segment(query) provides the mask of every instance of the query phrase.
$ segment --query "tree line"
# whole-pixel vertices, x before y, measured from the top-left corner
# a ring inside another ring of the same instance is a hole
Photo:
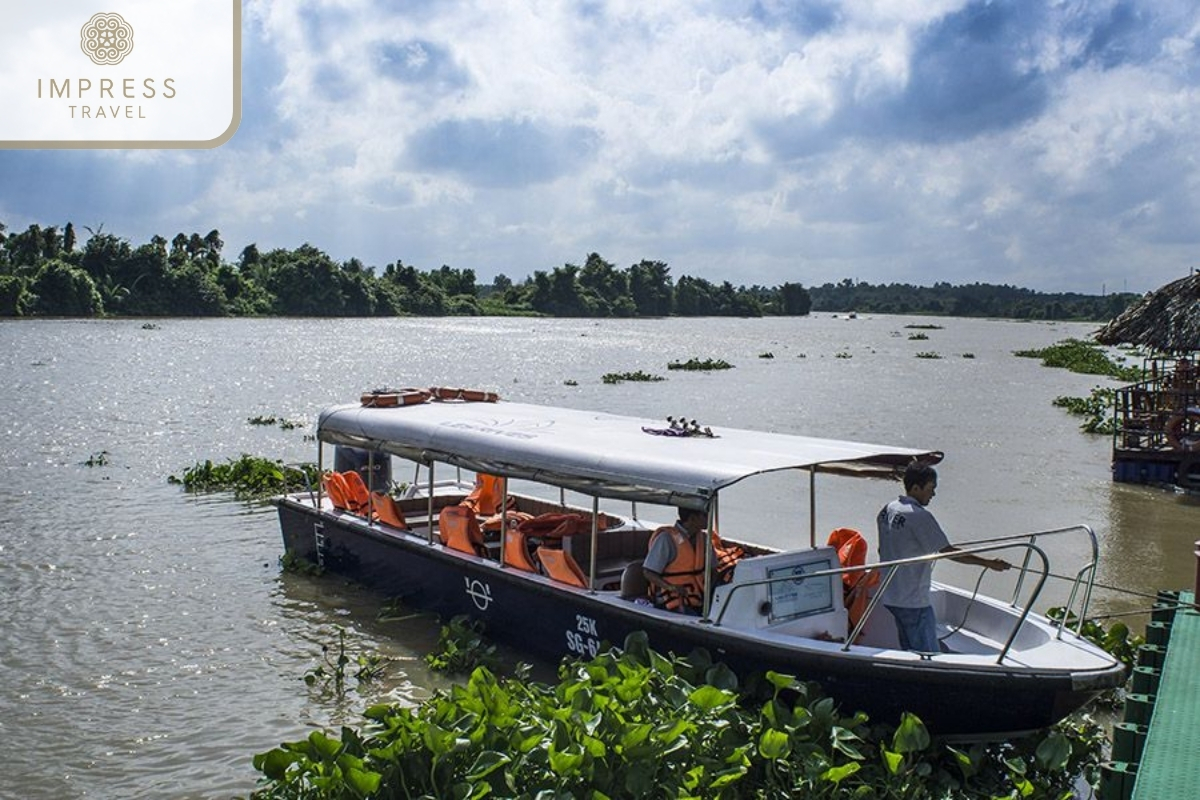
[[[479,284],[474,270],[445,266],[425,271],[397,260],[378,271],[355,258],[340,263],[310,244],[261,252],[250,243],[232,263],[221,256],[224,244],[217,229],[205,235],[179,233],[169,241],[158,234],[140,246],[100,229],[89,230],[82,244],[72,222],[62,228],[31,225],[23,232],[12,232],[0,221],[0,317],[65,316],[294,316],[335,317],[477,315],[534,315],[584,317],[615,317],[808,315],[811,311],[849,311],[1056,319],[1111,319],[1133,296],[1048,295],[1013,287],[988,285],[916,287],[904,285],[873,286],[848,280],[811,289],[790,281],[774,287],[740,286],[687,275],[674,279],[666,262],[646,259],[622,269],[593,252],[582,263],[537,270],[519,282],[499,273],[490,284]]]

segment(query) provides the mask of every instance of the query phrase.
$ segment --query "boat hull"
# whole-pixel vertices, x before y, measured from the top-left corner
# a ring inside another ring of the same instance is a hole
[[[685,655],[700,646],[740,675],[771,670],[819,682],[846,712],[865,710],[873,720],[896,722],[904,711],[915,713],[934,734],[976,739],[1002,738],[1048,727],[1104,690],[1124,681],[1120,666],[1091,672],[1034,669],[994,665],[952,666],[939,659],[879,658],[877,650],[856,647],[844,652],[839,646],[796,647],[793,640],[768,640],[619,599],[615,592],[592,592],[556,584],[498,564],[365,523],[352,515],[316,511],[312,506],[286,497],[277,501],[286,551],[412,606],[437,613],[446,619],[463,614],[484,622],[488,636],[551,661],[566,656],[592,657],[609,644],[621,644],[631,632],[645,631],[654,650]]]

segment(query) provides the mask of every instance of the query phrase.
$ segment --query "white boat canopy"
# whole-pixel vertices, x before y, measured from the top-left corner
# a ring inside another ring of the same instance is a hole
[[[646,431],[666,428],[663,422],[591,411],[508,402],[489,403],[435,402],[385,408],[344,405],[327,408],[319,415],[318,438],[323,442],[388,453],[421,463],[443,462],[475,471],[541,482],[590,495],[686,507],[704,508],[718,490],[754,475],[789,469],[801,469],[873,477],[896,477],[914,459],[936,464],[944,455],[939,452],[729,428],[714,429],[714,437],[657,435]]]

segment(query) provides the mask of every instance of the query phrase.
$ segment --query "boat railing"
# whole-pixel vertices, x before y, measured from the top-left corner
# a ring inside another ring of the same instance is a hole
[[[1050,574],[1050,558],[1036,542],[1040,538],[1084,532],[1092,546],[1092,559],[1076,573],[1062,622],[1058,626],[1057,638],[1061,638],[1076,602],[1080,599],[1076,633],[1080,634],[1090,602],[1098,550],[1094,533],[1087,525],[1064,528],[1005,536],[958,546],[956,550],[857,566],[843,566],[806,573],[801,579],[816,578],[879,571],[883,577],[863,614],[847,637],[842,649],[846,651],[857,640],[899,567],[958,558],[965,554],[993,553],[1016,548],[1024,551],[1010,608],[1020,608],[1020,613],[997,658],[997,663],[1002,663],[1037,601]],[[735,593],[745,588],[797,581],[796,575],[742,582],[732,586],[713,624],[720,625]],[[1020,602],[1021,590],[1032,571],[1035,583],[1024,603]]]
[[[1064,618],[1059,628],[1059,637],[1082,590],[1080,609],[1076,615],[1076,634],[1081,633],[1090,605],[1099,557],[1099,549],[1097,537],[1090,526],[1081,524],[1066,527],[991,538],[974,541],[971,545],[1011,544],[1024,539],[1032,544],[1042,539],[1075,535],[1084,535],[1088,549],[1088,559],[1077,571],[1072,579],[1072,586],[1068,600],[1065,606]],[[1028,574],[1030,553],[1027,551],[1015,584],[1012,599],[1009,604],[1015,607]]]

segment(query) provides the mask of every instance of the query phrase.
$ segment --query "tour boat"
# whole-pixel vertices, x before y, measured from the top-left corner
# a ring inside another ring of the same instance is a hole
[[[864,710],[875,721],[897,721],[903,711],[915,713],[936,734],[969,738],[1001,738],[1048,727],[1125,678],[1124,665],[1071,629],[1034,612],[1047,576],[1075,570],[1067,608],[1080,623],[1086,616],[1099,551],[1094,534],[1084,525],[991,538],[962,546],[965,551],[1004,557],[1019,567],[993,579],[1012,598],[1000,599],[935,581],[932,600],[938,618],[941,653],[900,650],[891,615],[875,597],[903,561],[862,564],[865,541],[844,529],[822,536],[815,530],[817,481],[898,477],[913,459],[937,464],[942,452],[730,428],[705,428],[689,420],[647,420],[609,413],[503,401],[491,393],[436,389],[367,392],[358,403],[329,407],[320,414],[317,435],[321,485],[276,499],[286,553],[448,619],[461,614],[484,621],[486,635],[544,658],[588,657],[640,630],[655,650],[685,655],[700,647],[741,675],[771,670],[820,683],[845,711]],[[727,582],[707,587],[698,615],[661,608],[649,601],[641,567],[652,531],[674,522],[677,508],[704,509],[723,553],[737,558]],[[733,527],[743,516],[721,506],[723,489],[785,470],[796,474],[795,490],[801,541],[787,549],[763,546]],[[1078,542],[1078,564],[1051,566],[1048,551],[1059,552]],[[868,502],[881,504],[893,491],[875,491]]]

